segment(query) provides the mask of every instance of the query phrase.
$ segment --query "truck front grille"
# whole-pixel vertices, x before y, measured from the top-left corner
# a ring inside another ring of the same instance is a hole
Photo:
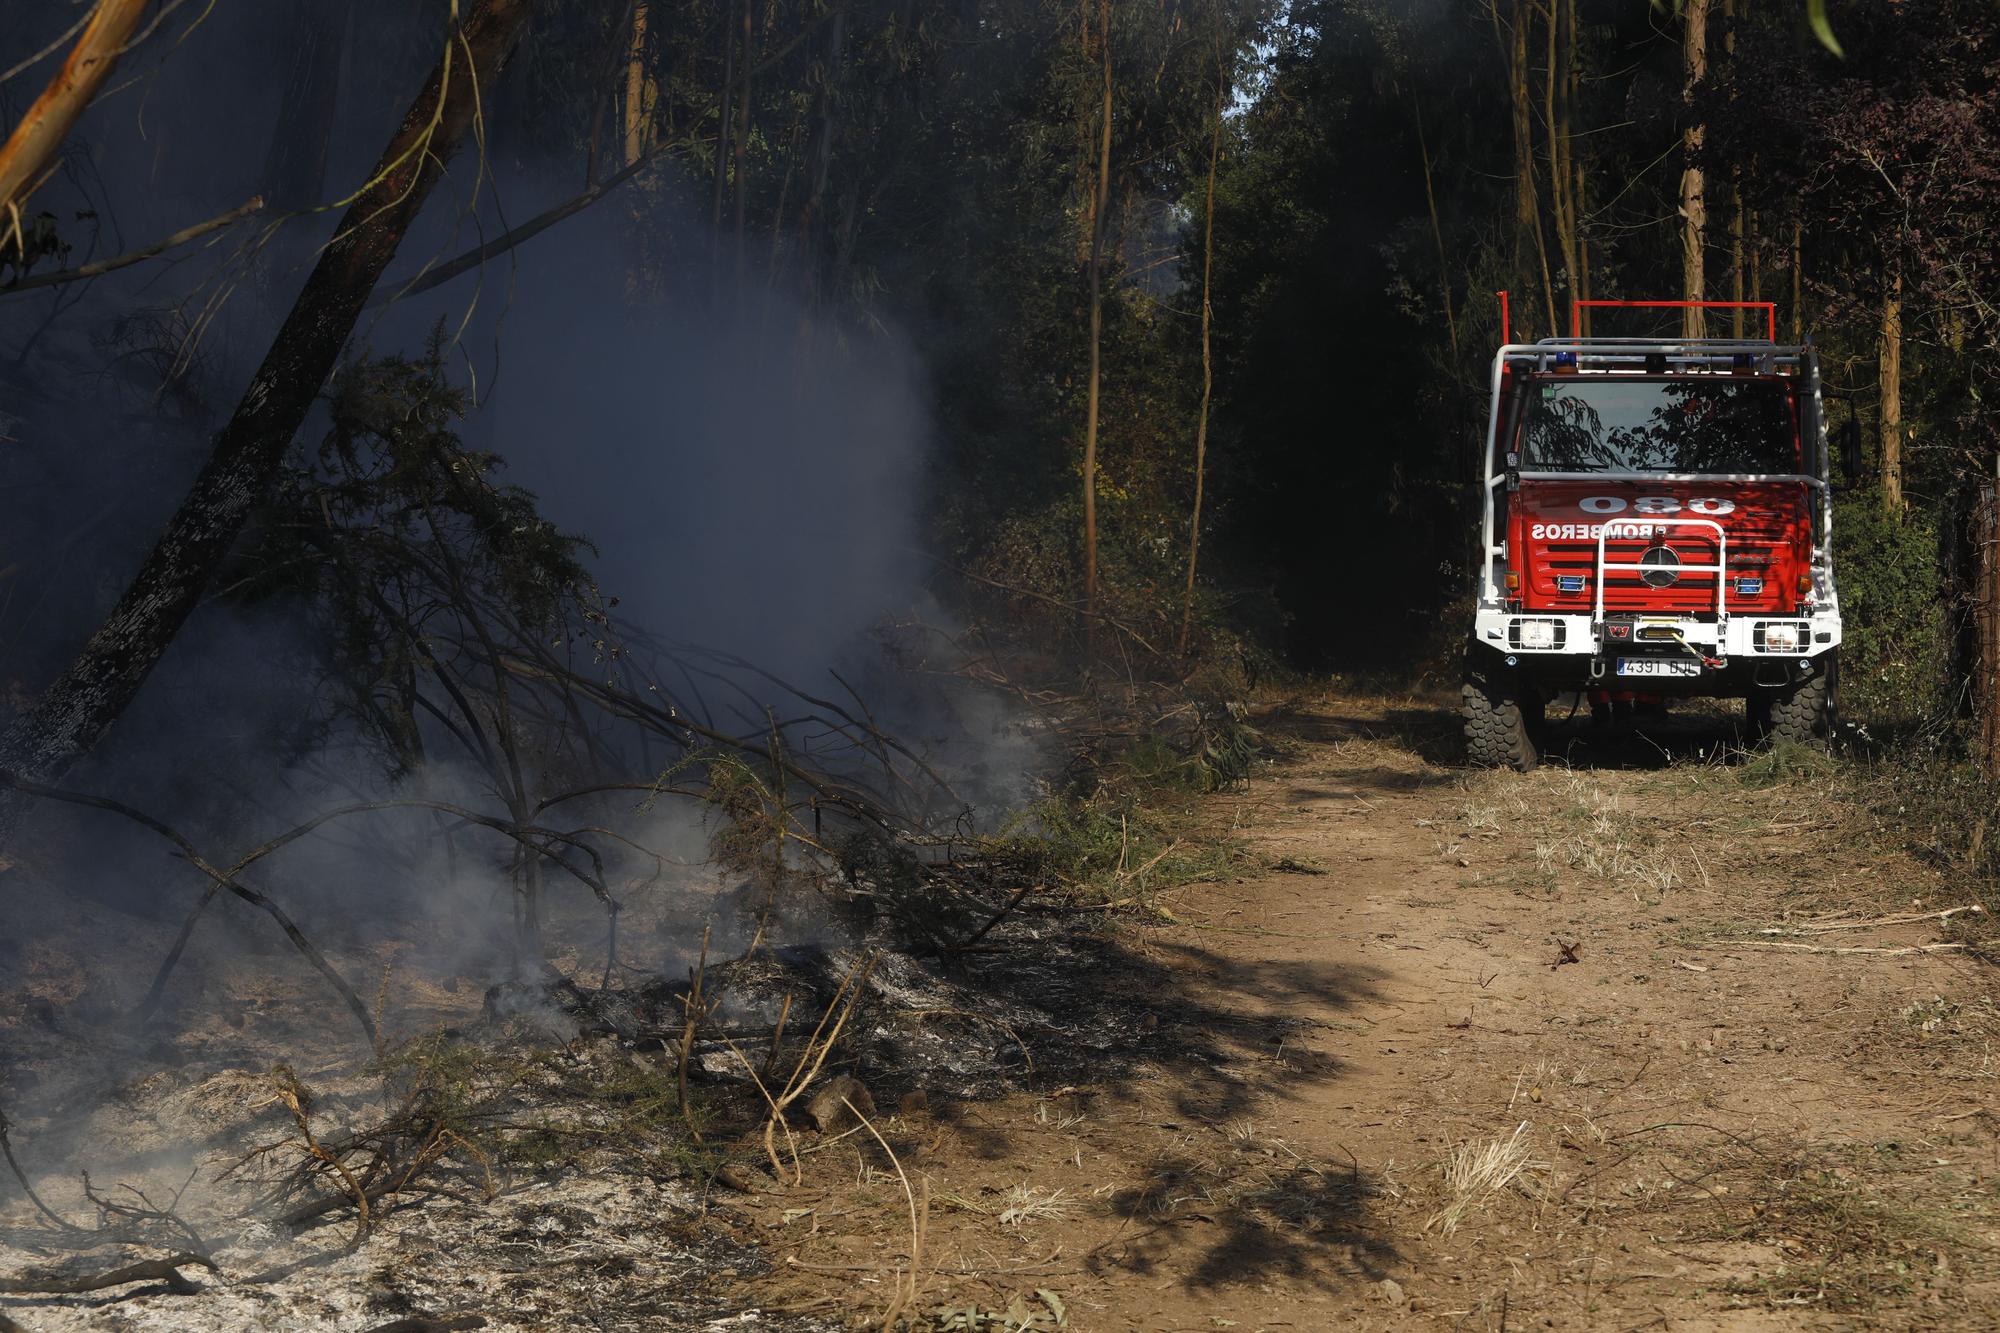
[[[1711,571],[1680,571],[1668,586],[1649,586],[1641,559],[1653,546],[1665,546],[1683,566],[1715,565],[1717,547],[1712,535],[1688,532],[1670,534],[1664,539],[1613,539],[1606,543],[1604,606],[1607,611],[1670,611],[1713,612],[1716,605],[1716,575]],[[1783,552],[1782,542],[1731,533],[1728,544],[1729,605],[1733,608],[1775,609],[1770,603],[1779,590],[1773,571]],[[1560,594],[1572,595],[1586,589],[1595,569],[1596,543],[1585,541],[1557,541],[1543,547],[1544,568]]]

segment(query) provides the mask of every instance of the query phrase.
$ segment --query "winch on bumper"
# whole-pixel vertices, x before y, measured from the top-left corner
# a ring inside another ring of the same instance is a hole
[[[1810,680],[1822,673],[1841,640],[1838,612],[1815,609],[1792,615],[1715,615],[1609,613],[1600,621],[1589,615],[1568,615],[1487,607],[1476,612],[1473,640],[1475,655],[1488,660],[1490,669],[1517,674],[1550,691],[1589,688],[1636,689],[1651,693],[1742,695],[1755,688],[1782,688]]]

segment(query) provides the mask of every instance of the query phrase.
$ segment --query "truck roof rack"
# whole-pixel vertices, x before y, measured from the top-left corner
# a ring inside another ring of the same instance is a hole
[[[1571,346],[1597,348],[1614,346],[1685,347],[1712,350],[1723,349],[1769,350],[1781,345],[1769,339],[1684,338],[1588,337],[1569,336],[1542,338],[1535,345]]]
[[[1748,369],[1753,373],[1770,375],[1797,371],[1813,354],[1812,344],[1790,345],[1763,340],[1568,338],[1544,338],[1532,344],[1510,344],[1500,349],[1499,360],[1545,373],[1560,367],[1642,370],[1652,363],[1684,370]]]

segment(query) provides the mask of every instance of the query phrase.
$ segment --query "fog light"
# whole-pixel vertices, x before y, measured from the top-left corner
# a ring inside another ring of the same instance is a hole
[[[1764,630],[1764,647],[1767,652],[1780,653],[1789,653],[1797,651],[1800,646],[1800,637],[1797,625],[1781,623],[1774,623],[1766,626]]]
[[[1520,627],[1520,645],[1523,649],[1544,650],[1554,647],[1556,639],[1556,626],[1553,622],[1537,620],[1524,620]]]

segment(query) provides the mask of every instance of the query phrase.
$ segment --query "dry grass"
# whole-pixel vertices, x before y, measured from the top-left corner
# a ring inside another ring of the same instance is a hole
[[[1078,1202],[1062,1188],[1050,1190],[1024,1183],[1011,1187],[1002,1197],[998,1220],[1002,1226],[1021,1227],[1030,1224],[1060,1221],[1074,1215]]]
[[[1963,1279],[1992,1265],[1991,1247],[1972,1238],[1964,1224],[1989,1206],[1974,1176],[1953,1177],[1921,1161],[1906,1161],[1899,1144],[1820,1145],[1740,1140],[1699,1146],[1681,1145],[1650,1155],[1632,1204],[1659,1217],[1648,1225],[1665,1227],[1659,1238],[1670,1243],[1734,1242],[1766,1246],[1772,1257],[1754,1275],[1734,1279],[1723,1287],[1741,1304],[1857,1312],[1912,1299],[1924,1300],[1939,1317],[1956,1307],[1965,1316]]]
[[[1480,1140],[1470,1140],[1454,1145],[1445,1158],[1442,1171],[1445,1204],[1425,1222],[1425,1230],[1436,1229],[1441,1235],[1450,1236],[1468,1216],[1532,1171],[1547,1171],[1549,1164],[1534,1161],[1528,1121],[1522,1121],[1510,1135]]]

